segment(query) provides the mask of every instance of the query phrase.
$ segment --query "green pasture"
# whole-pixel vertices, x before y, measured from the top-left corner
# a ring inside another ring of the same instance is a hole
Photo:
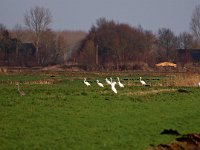
[[[106,149],[104,150],[119,149],[144,150],[162,143],[169,143],[177,137],[173,135],[161,135],[160,133],[165,129],[170,129],[177,130],[180,134],[195,133],[200,133],[200,89],[197,87],[176,87],[160,86],[166,77],[162,76],[146,75],[142,76],[151,86],[140,86],[138,78],[141,75],[135,74],[119,74],[121,82],[125,84],[125,88],[119,88],[117,85],[118,94],[114,94],[105,82],[106,77],[112,77],[116,80],[115,72],[111,74],[88,73],[67,73],[63,72],[57,73],[38,73],[25,74],[21,73],[4,74],[0,75],[0,149],[5,150],[19,150],[24,149],[32,150],[41,149],[64,150],[68,149],[81,150],[90,150]],[[20,82],[20,88],[27,94],[24,96],[20,96],[17,90],[16,82]],[[83,77],[87,77],[92,86],[87,88],[83,83]],[[104,88],[98,87],[95,80],[98,79],[106,86]],[[42,82],[47,80],[49,83]]]

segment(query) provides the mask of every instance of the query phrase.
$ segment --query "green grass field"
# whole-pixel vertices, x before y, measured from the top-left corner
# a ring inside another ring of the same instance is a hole
[[[155,146],[161,143],[168,143],[173,140],[176,136],[159,134],[165,129],[173,129],[183,134],[200,132],[200,108],[200,89],[196,87],[172,87],[156,86],[157,83],[162,82],[163,77],[156,77],[160,80],[149,80],[154,86],[145,87],[139,84],[138,76],[131,76],[124,74],[119,78],[128,80],[120,81],[125,84],[125,88],[121,88],[117,87],[118,94],[114,94],[105,82],[105,77],[114,77],[114,73],[109,75],[80,73],[81,74],[71,73],[62,73],[55,74],[55,77],[50,77],[49,73],[15,74],[8,74],[0,75],[1,82],[0,87],[0,149],[5,150],[27,149],[31,150],[40,149],[59,149],[83,149],[87,150],[94,149],[123,149],[144,150],[153,145]],[[17,90],[16,82],[20,82],[20,87],[27,94],[24,96],[20,96]],[[93,86],[87,88],[83,83],[83,77],[87,77]],[[94,80],[99,79],[106,86],[103,88],[99,87]],[[178,89],[183,89],[187,92],[179,92]],[[151,76],[147,77],[151,79],[155,77]]]

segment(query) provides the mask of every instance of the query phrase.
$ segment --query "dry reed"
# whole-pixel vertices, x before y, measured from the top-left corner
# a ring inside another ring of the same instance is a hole
[[[170,86],[185,87],[198,87],[198,83],[200,82],[200,75],[198,74],[191,74],[187,73],[189,74],[181,74],[170,76],[164,80],[165,86]]]

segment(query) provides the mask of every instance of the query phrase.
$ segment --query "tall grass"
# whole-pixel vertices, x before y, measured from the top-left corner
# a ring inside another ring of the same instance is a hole
[[[200,102],[199,93],[199,89],[194,87],[187,87],[187,93],[178,92],[178,87],[165,87],[153,86],[149,87],[139,86],[136,80],[124,80],[125,88],[121,88],[117,87],[118,94],[114,94],[111,90],[109,86],[105,85],[105,88],[101,88],[95,83],[97,78],[104,83],[104,78],[98,75],[90,75],[89,80],[93,86],[87,88],[83,83],[83,76],[76,75],[70,76],[61,74],[53,78],[56,81],[51,84],[35,84],[35,82],[30,82],[30,84],[22,84],[28,81],[35,81],[47,79],[53,79],[48,75],[39,75],[40,79],[36,76],[21,75],[1,76],[3,80],[9,79],[13,81],[20,81],[20,86],[25,92],[27,96],[20,96],[16,89],[15,84],[8,84],[5,82],[0,83],[0,91],[1,95],[0,100],[0,149],[79,149],[127,149],[144,150],[152,145],[156,145],[160,143],[167,143],[174,139],[174,136],[164,136],[160,134],[164,129],[176,129],[182,134],[200,131],[199,127],[200,121],[199,117],[200,111],[199,106]],[[130,82],[134,82],[135,86],[131,85]],[[162,82],[162,80],[156,80],[156,82]]]
[[[188,74],[180,74],[172,75],[167,78],[166,77],[165,83],[168,83],[165,85],[169,86],[184,87],[198,87],[198,83],[200,82],[200,75],[195,73],[194,74],[190,73],[186,73]]]

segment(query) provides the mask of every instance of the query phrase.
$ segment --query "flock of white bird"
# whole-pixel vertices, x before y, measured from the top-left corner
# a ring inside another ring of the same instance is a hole
[[[113,78],[110,78],[110,80],[106,78],[105,80],[107,83],[107,84],[111,86],[111,90],[115,93],[117,94],[117,91],[115,86],[116,86],[117,83],[119,86],[119,87],[124,88],[124,84],[121,83],[119,77],[117,77],[117,80],[119,81],[116,82],[111,79]],[[24,91],[20,90],[19,85],[19,83],[15,84],[17,85],[17,89],[20,95],[22,96],[26,95]],[[87,86],[91,86],[91,85],[87,80],[86,82],[86,78],[84,78],[84,84]],[[142,80],[142,77],[140,77],[140,83],[145,86],[146,85],[147,85],[145,81]],[[96,80],[97,84],[101,87],[104,87],[103,83],[99,82],[99,80]]]
[[[119,77],[117,77],[117,80],[119,81],[116,82],[111,79],[113,78],[110,78],[110,80],[106,78],[105,80],[107,83],[107,84],[111,86],[111,90],[115,93],[117,94],[116,85],[117,84],[120,86],[118,87],[124,88],[124,84],[121,83]],[[18,91],[21,96],[25,96],[26,95],[24,91],[20,90],[19,85],[19,83],[16,84],[17,88]],[[139,80],[142,85],[145,86],[149,86],[151,85],[147,85],[145,81],[141,79],[143,78],[142,77],[139,77]],[[91,85],[87,80],[86,82],[86,78],[84,78],[84,84],[87,86],[91,86]],[[101,87],[103,88],[104,87],[103,83],[99,82],[99,80],[96,80],[97,84]],[[198,84],[198,87],[200,87],[200,81]]]
[[[113,78],[110,78],[110,80],[106,78],[105,80],[107,84],[111,86],[111,90],[115,93],[117,94],[117,91],[115,86],[116,86],[117,83],[119,86],[119,87],[124,88],[124,84],[121,83],[119,77],[117,77],[117,80],[119,81],[116,82],[111,79]],[[86,80],[88,79],[84,78],[84,84],[87,86],[91,86],[91,84],[87,81]],[[143,79],[142,81],[142,77],[140,77],[140,83],[145,86],[146,84],[146,83]],[[99,80],[96,80],[98,85],[101,87],[104,87],[103,83],[99,82]]]

